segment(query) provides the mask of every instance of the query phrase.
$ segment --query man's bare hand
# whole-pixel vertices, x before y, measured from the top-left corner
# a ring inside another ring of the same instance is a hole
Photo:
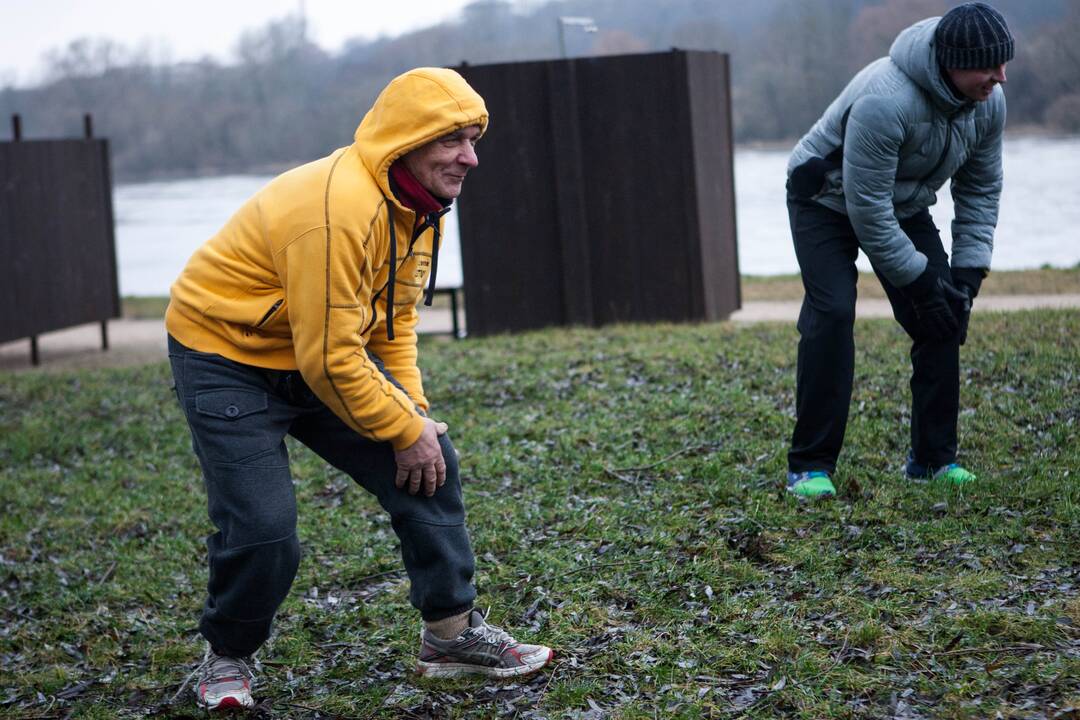
[[[424,428],[421,434],[413,444],[402,450],[395,451],[395,458],[397,466],[395,481],[397,488],[406,488],[410,494],[416,494],[422,486],[425,495],[431,497],[435,492],[436,488],[444,485],[446,476],[446,467],[438,437],[448,432],[446,423],[435,421],[429,418],[424,418]]]

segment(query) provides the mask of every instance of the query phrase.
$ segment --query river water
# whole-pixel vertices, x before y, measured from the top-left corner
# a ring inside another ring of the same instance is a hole
[[[113,193],[121,295],[164,295],[192,252],[212,235],[243,202],[269,180],[270,176],[231,176],[223,177],[118,185]],[[995,242],[993,269],[1023,269],[1043,266],[1070,267],[1080,264],[1080,138],[1007,138],[1004,147],[1005,184]],[[784,198],[784,179],[788,150],[737,149],[735,156],[736,210],[740,273],[766,276],[799,272],[789,233]],[[448,214],[439,264],[439,286],[461,286],[462,277],[456,213]],[[932,211],[947,247],[950,243],[948,230],[953,212],[951,199],[945,187]],[[870,263],[860,254],[859,267],[868,271]]]

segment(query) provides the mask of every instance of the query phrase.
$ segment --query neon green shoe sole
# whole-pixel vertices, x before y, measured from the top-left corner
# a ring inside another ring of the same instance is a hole
[[[801,498],[808,499],[816,499],[836,496],[836,490],[828,474],[822,471],[811,471],[798,473],[788,472],[787,491]]]
[[[933,476],[934,480],[945,482],[954,485],[965,485],[976,481],[977,476],[959,465],[954,463],[938,469]]]
[[[938,480],[954,485],[964,485],[976,481],[977,476],[955,462],[935,468],[916,462],[911,451],[909,450],[905,466],[905,477],[909,480],[915,481]]]

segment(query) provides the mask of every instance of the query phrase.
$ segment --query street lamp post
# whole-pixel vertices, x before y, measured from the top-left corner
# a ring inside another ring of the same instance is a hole
[[[565,26],[571,26],[580,27],[585,33],[594,33],[599,30],[593,18],[589,17],[573,16],[558,16],[557,23],[560,52],[562,59],[567,57],[565,42]]]

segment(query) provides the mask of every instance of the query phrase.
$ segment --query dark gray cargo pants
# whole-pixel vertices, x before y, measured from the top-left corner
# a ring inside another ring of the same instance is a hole
[[[262,369],[190,349],[169,337],[169,353],[177,395],[191,431],[195,451],[203,471],[211,520],[218,530],[207,538],[210,574],[200,630],[218,654],[249,656],[268,638],[274,614],[287,595],[299,566],[300,548],[296,532],[297,508],[284,437],[288,433],[375,495],[392,520],[411,585],[410,600],[426,620],[437,620],[469,610],[476,595],[472,582],[474,560],[464,522],[464,510],[456,454],[446,434],[439,438],[447,468],[445,484],[431,497],[410,494],[395,487],[396,464],[391,444],[364,439],[336,417],[309,389],[298,372]]]

